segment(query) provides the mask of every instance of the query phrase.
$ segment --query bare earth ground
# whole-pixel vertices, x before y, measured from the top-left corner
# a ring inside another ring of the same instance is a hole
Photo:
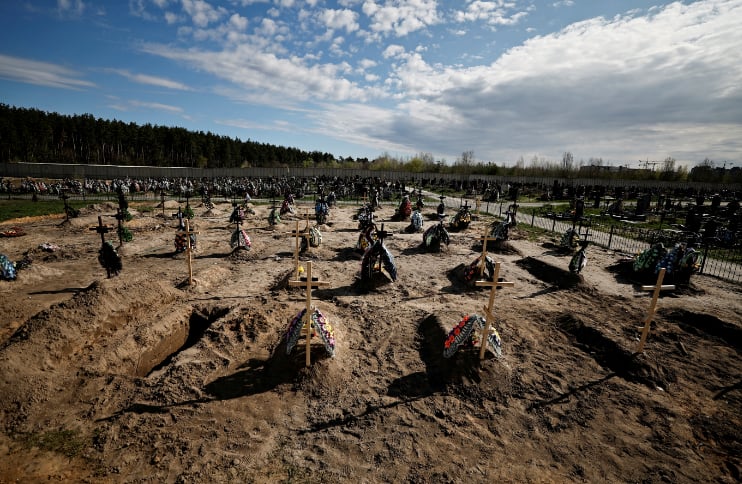
[[[554,250],[554,240],[528,241],[516,227],[504,249],[490,254],[502,263],[501,277],[516,284],[497,293],[495,314],[504,349],[500,359],[489,353],[480,367],[476,350],[461,351],[448,360],[441,357],[446,334],[466,313],[482,313],[489,293],[466,287],[455,270],[479,257],[481,243],[476,242],[492,219],[484,216],[462,233],[452,233],[449,251],[432,254],[420,250],[421,235],[402,232],[409,222],[390,222],[395,207],[387,204],[376,217],[396,234],[385,242],[398,263],[399,279],[365,293],[356,286],[361,260],[352,253],[358,235],[354,207],[333,208],[319,248],[312,248],[301,261],[313,260],[314,274],[331,284],[312,293],[316,304],[336,330],[336,355],[329,359],[318,341],[312,346],[312,367],[305,369],[303,342],[287,357],[283,337],[289,321],[304,307],[305,294],[285,284],[293,272],[294,221],[288,218],[275,230],[267,229],[267,206],[258,206],[246,225],[254,250],[234,256],[230,248],[229,204],[219,204],[209,212],[195,206],[199,240],[193,263],[195,286],[188,286],[186,256],[173,254],[175,203],[170,201],[165,212],[137,214],[129,225],[135,239],[122,248],[123,272],[110,280],[96,260],[101,238],[88,228],[115,212],[114,206],[92,206],[67,224],[60,218],[11,221],[0,227],[23,226],[27,236],[0,239],[0,252],[17,261],[31,248],[35,262],[13,282],[0,281],[0,482],[580,482],[739,482],[742,469],[742,324],[741,287],[696,275],[690,287],[661,296],[644,355],[633,355],[652,294],[614,271],[622,255],[589,246],[587,268],[579,279],[566,272],[569,256]],[[61,250],[50,254],[36,249],[43,242],[57,243]]]

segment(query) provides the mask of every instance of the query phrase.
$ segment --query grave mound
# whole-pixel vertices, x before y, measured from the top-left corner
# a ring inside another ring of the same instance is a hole
[[[451,391],[474,398],[489,398],[507,394],[510,390],[511,378],[509,365],[503,364],[503,358],[497,358],[488,350],[484,360],[479,360],[479,348],[462,348],[449,358],[443,357],[444,345],[448,333],[458,321],[442,321],[437,315],[429,315],[418,324],[416,338],[420,356],[426,367],[423,391],[418,388],[416,392],[426,392]],[[399,381],[395,388],[397,392],[404,392],[405,386]]]

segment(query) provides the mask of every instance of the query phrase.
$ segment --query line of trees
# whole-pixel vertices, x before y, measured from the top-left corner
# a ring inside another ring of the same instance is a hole
[[[653,170],[648,169],[649,161],[645,162],[645,169],[606,166],[600,158],[577,162],[568,150],[558,162],[535,157],[527,163],[521,156],[512,167],[476,161],[473,151],[466,151],[451,164],[434,158],[431,153],[421,153],[405,159],[395,158],[386,153],[372,160],[365,158],[336,158],[333,154],[272,145],[249,140],[245,141],[202,131],[196,132],[177,127],[153,126],[96,118],[90,114],[69,116],[0,104],[0,162],[30,162],[150,166],[177,166],[207,168],[262,167],[322,167],[401,171],[416,173],[451,173],[512,176],[531,176],[563,178],[575,177],[638,180],[692,181],[719,183],[742,183],[742,169],[720,167],[708,158],[690,170],[676,164],[670,156],[662,162],[651,162]]]
[[[180,166],[206,168],[228,168],[246,166],[275,166],[281,164],[297,166],[335,162],[334,156],[329,153],[313,152],[232,138],[211,133],[189,131],[183,128],[145,125],[100,119],[88,114],[69,116],[45,112],[35,109],[17,108],[0,104],[0,161],[7,162],[21,161],[31,162],[150,166]]]

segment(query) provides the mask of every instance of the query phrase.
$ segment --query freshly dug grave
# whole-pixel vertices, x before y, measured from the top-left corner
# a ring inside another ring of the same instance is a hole
[[[569,254],[557,254],[513,228],[507,250],[489,253],[501,266],[500,277],[516,285],[498,290],[494,302],[495,325],[502,339],[502,356],[478,361],[478,349],[465,349],[446,359],[442,353],[447,332],[466,314],[483,314],[490,292],[461,281],[457,274],[481,254],[481,235],[493,219],[482,216],[466,230],[452,235],[448,250],[430,254],[420,248],[422,235],[403,233],[409,221],[391,221],[395,205],[383,206],[375,218],[394,234],[385,241],[397,264],[399,279],[361,291],[357,282],[362,262],[353,249],[358,236],[355,207],[333,208],[320,245],[300,256],[302,268],[311,260],[314,276],[331,284],[313,291],[313,302],[335,329],[336,353],[330,358],[317,337],[311,347],[312,366],[306,369],[303,340],[287,355],[284,333],[290,320],[305,306],[306,293],[287,284],[295,276],[293,221],[289,216],[277,227],[267,226],[268,207],[257,206],[244,225],[255,250],[234,253],[230,246],[229,203],[210,210],[195,206],[198,245],[192,259],[194,285],[189,285],[186,254],[174,255],[175,220],[136,212],[130,227],[135,238],[122,247],[123,271],[109,280],[96,259],[101,236],[90,230],[101,214],[112,225],[111,206],[92,206],[63,226],[61,218],[15,220],[0,227],[21,226],[27,235],[3,239],[0,252],[17,261],[30,250],[34,261],[11,282],[0,281],[0,481],[141,482],[600,482],[738,482],[742,468],[742,359],[742,313],[740,287],[700,275],[692,278],[691,290],[662,294],[644,354],[634,354],[651,295],[609,270],[625,255],[588,247],[588,265],[579,277],[568,273]],[[45,242],[61,247],[55,256],[37,250]]]

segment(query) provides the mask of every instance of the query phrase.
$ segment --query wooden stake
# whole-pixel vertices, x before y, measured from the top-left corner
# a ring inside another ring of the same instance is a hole
[[[313,310],[312,305],[312,300],[311,291],[313,287],[328,286],[329,282],[313,280],[312,275],[312,261],[307,261],[307,271],[306,276],[294,281],[289,281],[289,286],[300,287],[305,287],[306,299],[306,309],[304,317],[304,323],[306,330],[306,345],[305,349],[306,353],[306,357],[305,361],[306,367],[309,367],[311,363],[310,349],[312,324],[311,315]]]
[[[493,281],[477,281],[476,286],[487,286],[491,287],[488,304],[485,308],[485,323],[480,340],[480,360],[484,359],[488,339],[490,331],[490,326],[494,319],[493,309],[495,296],[498,286],[503,287],[513,287],[515,282],[510,282],[498,281],[501,262],[495,262],[495,269],[493,277]]]
[[[189,285],[193,285],[193,280],[192,273],[193,275],[192,266],[192,248],[190,234],[197,234],[200,232],[191,231],[189,221],[186,217],[185,224],[185,231],[179,232],[177,233],[181,234],[185,234],[186,240],[186,248],[188,268],[189,278]]]
[[[666,272],[666,268],[661,268],[657,280],[656,285],[652,286],[646,285],[641,287],[642,290],[654,290],[653,297],[645,320],[641,338],[637,351],[637,353],[642,353],[646,341],[649,333],[651,322],[656,310],[656,306],[660,291],[676,289],[674,285],[662,285],[663,280]]]

